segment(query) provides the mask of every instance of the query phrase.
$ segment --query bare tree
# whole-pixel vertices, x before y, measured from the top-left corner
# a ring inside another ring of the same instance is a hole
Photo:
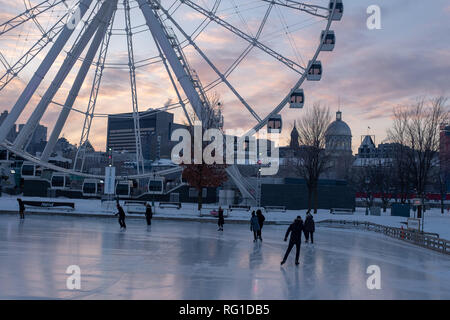
[[[296,157],[290,160],[289,166],[300,176],[306,180],[308,191],[308,210],[314,209],[314,213],[317,213],[318,203],[318,182],[321,175],[329,169],[330,157],[325,150],[325,139],[326,131],[331,122],[331,117],[329,108],[323,107],[317,103],[310,109],[309,109],[301,119],[297,123],[297,128],[299,135],[299,146],[296,152]]]
[[[388,161],[384,161],[378,160],[373,169],[374,173],[374,182],[376,191],[380,196],[382,203],[383,212],[386,212],[392,197],[393,181],[392,176],[392,163]]]
[[[394,144],[394,148],[392,156],[392,169],[394,196],[396,203],[398,198],[402,204],[406,203],[413,188],[412,185],[411,172],[409,158],[408,154],[410,149],[407,143],[408,113],[404,111],[403,106],[398,108],[394,109],[394,121],[392,126],[388,131],[388,139]]]
[[[449,115],[448,109],[445,98],[439,97],[429,101],[421,100],[412,106],[401,106],[396,108],[394,112],[394,123],[392,128],[388,131],[388,135],[392,141],[400,144],[402,154],[400,159],[401,177],[410,181],[418,197],[424,202],[426,187],[432,177],[432,167],[437,158],[439,150],[439,143],[440,125],[447,122]],[[418,210],[418,217],[420,218],[422,214],[421,206]]]
[[[203,161],[199,164],[195,163],[194,159],[191,159],[191,163],[187,164],[183,164],[183,171],[182,175],[183,179],[187,181],[188,185],[196,189],[197,191],[198,210],[201,210],[203,202],[203,189],[210,187],[217,188],[227,181],[228,177],[226,171],[226,165],[214,163],[215,164],[207,164]],[[214,93],[208,97],[208,108],[203,109],[199,119],[198,115],[193,114],[192,117],[195,120],[201,120],[202,124],[202,138],[207,129],[216,129],[223,130],[223,126],[222,105],[220,97],[217,93]],[[192,138],[191,143],[191,156],[194,156],[195,141]],[[189,126],[191,137],[195,136],[194,132],[195,130],[194,126]],[[207,145],[207,141],[202,141],[202,153]]]
[[[367,165],[360,167],[354,167],[352,170],[351,180],[352,184],[357,188],[357,190],[362,192],[362,197],[364,198],[364,202],[366,206],[366,214],[368,214],[369,208],[373,206],[374,202],[374,194],[376,191],[376,185],[374,182],[374,173],[373,166],[369,165]]]

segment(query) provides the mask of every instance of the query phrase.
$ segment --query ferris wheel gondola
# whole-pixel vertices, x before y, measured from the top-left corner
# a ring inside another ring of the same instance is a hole
[[[321,40],[323,43],[321,50],[324,51],[333,51],[335,46],[336,41],[336,37],[334,31],[330,31],[332,30],[328,31],[322,31],[321,36]]]
[[[297,89],[291,94],[290,107],[290,108],[295,109],[299,109],[303,108],[305,101],[305,97],[304,90],[302,89]]]

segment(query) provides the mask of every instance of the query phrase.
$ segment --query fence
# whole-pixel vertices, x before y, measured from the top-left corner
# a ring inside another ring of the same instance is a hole
[[[380,225],[369,222],[361,221],[331,220],[323,220],[325,221],[316,222],[321,225],[328,225],[332,227],[348,227],[361,229],[381,233],[387,236],[394,238],[426,248],[446,254],[450,254],[450,241],[440,238],[438,234],[434,233],[423,233],[416,231]]]

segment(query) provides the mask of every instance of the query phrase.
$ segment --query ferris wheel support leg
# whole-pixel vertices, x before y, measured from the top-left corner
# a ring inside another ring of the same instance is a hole
[[[108,14],[105,17],[100,23],[100,27],[98,29],[76,78],[65,103],[64,102],[64,107],[61,111],[57,121],[49,139],[40,159],[46,163],[49,159],[64,126],[66,122],[84,81],[91,66],[97,52],[104,37],[105,37],[108,25],[114,11],[117,7],[117,0],[111,2]]]
[[[155,41],[155,44],[158,50],[160,56],[165,68],[173,87],[178,99],[179,103],[181,106],[185,114],[187,120],[190,127],[194,126],[193,125],[192,121],[186,108],[186,106],[176,85],[175,80],[169,67],[166,57],[165,57],[159,44],[152,33],[152,35]]]
[[[139,106],[138,102],[137,83],[135,65],[133,38],[130,9],[129,0],[124,0],[125,20],[127,38],[127,42],[129,65],[129,70],[131,90],[132,101],[133,111],[133,115],[135,139],[136,155],[137,173],[139,174],[144,172],[144,161],[143,156],[141,135],[140,122]]]
[[[111,3],[109,1],[103,3],[100,9],[83,34],[77,43],[75,43],[62,65],[50,86],[47,90],[25,125],[14,142],[14,148],[17,150],[21,150],[41,119],[50,103],[63,83],[96,31],[102,19],[107,13]]]
[[[76,28],[66,25],[45,58],[44,59],[28,84],[22,93],[0,128],[0,143],[5,141],[6,137],[14,125],[35,92],[44,78]],[[79,6],[80,17],[83,17],[86,12],[89,8],[93,0],[82,0]]]
[[[259,123],[263,120],[259,116],[251,107],[239,93],[231,84],[228,80],[223,73],[220,72],[217,68],[201,49],[197,45],[192,39],[181,27],[171,16],[169,12],[160,6],[161,10],[163,11],[166,16],[188,41],[213,70],[227,86],[238,99],[247,109]]]
[[[73,164],[73,170],[78,171],[78,163],[81,162],[79,172],[82,172],[84,167],[86,155],[87,144],[89,140],[90,132],[101,84],[107,56],[109,50],[109,46],[112,35],[112,32],[117,11],[117,10],[113,12],[110,22],[109,30],[103,40],[97,62],[96,63],[96,69],[90,93],[90,96],[84,119],[83,127],[78,148],[75,157]]]
[[[195,89],[190,76],[187,74],[177,56],[174,49],[165,34],[163,27],[159,22],[157,17],[150,6],[147,0],[137,0],[140,8],[144,16],[148,26],[153,33],[156,41],[157,40],[178,80],[199,119],[202,119],[203,112],[202,110],[203,104],[198,93]]]

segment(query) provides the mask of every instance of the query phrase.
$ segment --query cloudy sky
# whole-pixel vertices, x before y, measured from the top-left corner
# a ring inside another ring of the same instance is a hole
[[[352,129],[354,152],[370,126],[370,134],[376,135],[376,143],[381,143],[391,122],[392,110],[397,105],[414,103],[417,99],[441,95],[450,96],[450,3],[446,0],[421,1],[409,0],[346,0],[344,19],[331,25],[337,36],[336,49],[331,53],[323,52],[319,57],[324,67],[323,81],[303,83],[307,101],[305,108],[311,107],[316,102],[328,106],[333,113],[341,108],[344,119]],[[254,48],[229,77],[229,81],[247,102],[263,117],[276,107],[296,82],[300,75],[258,48]],[[124,11],[120,0],[96,112],[91,139],[96,148],[105,149],[106,114],[132,111],[131,102],[126,41],[124,34]],[[317,49],[320,33],[326,24],[324,20],[293,9],[277,7],[272,10],[261,34],[260,43],[304,67]],[[176,103],[177,99],[152,38],[134,1],[130,1],[134,40],[139,102],[140,110],[160,108],[169,102]],[[204,25],[204,16],[176,0],[164,0],[162,6],[169,9],[173,18],[187,34],[194,35],[197,44],[221,72],[225,72],[246,48],[248,43],[214,22]],[[209,10],[213,9],[215,2],[220,3],[216,15],[249,35],[255,35],[268,8],[268,3],[261,0],[203,0],[194,2]],[[35,22],[30,22],[0,36],[0,52],[9,64],[16,62],[41,36]],[[256,123],[237,98],[223,83],[209,91],[218,93],[223,101],[226,127],[248,129]],[[48,46],[21,72],[19,76],[0,92],[0,110],[10,110],[48,50]],[[184,46],[185,54],[192,68],[196,70],[205,86],[216,79],[217,75],[191,46]],[[19,123],[25,122],[52,80],[65,57],[62,53],[54,65],[19,119]],[[62,134],[73,143],[78,143],[84,118],[80,112],[72,112]],[[24,11],[25,2],[1,0],[0,22]],[[77,111],[85,111],[88,102],[95,68],[91,69],[74,107]],[[49,28],[68,10],[61,5],[41,15],[37,22],[45,29]],[[366,25],[367,9],[371,4],[381,7],[381,30],[369,30]],[[287,142],[287,137],[294,121],[302,116],[302,110],[292,110],[287,107],[282,113],[284,123],[283,142]],[[59,104],[64,102],[81,62],[77,62],[55,99]],[[41,121],[51,130],[61,108],[52,103]],[[179,108],[173,110],[177,121],[184,122],[183,114]],[[307,3],[327,6],[328,0],[311,0]],[[177,38],[185,45],[185,37],[176,30]],[[76,37],[68,41],[65,52],[69,50]],[[4,75],[6,68],[0,64],[0,74]],[[165,24],[176,29],[169,20]],[[42,2],[29,0],[31,4]]]

